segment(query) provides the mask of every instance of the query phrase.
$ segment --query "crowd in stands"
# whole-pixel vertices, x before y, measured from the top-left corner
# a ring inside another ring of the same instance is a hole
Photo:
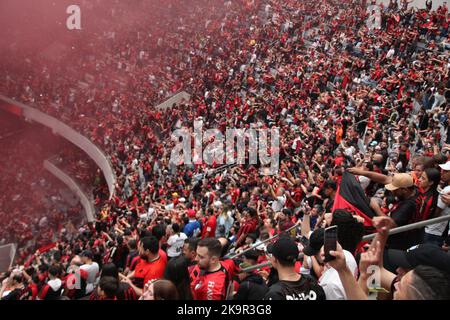
[[[20,53],[1,63],[0,92],[64,120],[100,146],[109,157],[117,175],[116,193],[111,201],[102,201],[96,221],[82,226],[74,237],[62,233],[55,247],[45,252],[36,252],[25,265],[18,265],[2,276],[1,299],[47,299],[140,300],[194,299],[198,300],[253,299],[319,300],[366,299],[374,295],[367,283],[372,265],[381,269],[381,286],[389,293],[378,293],[378,299],[450,299],[449,221],[390,236],[390,229],[449,214],[450,193],[449,62],[445,44],[448,39],[448,7],[418,9],[408,7],[408,1],[386,6],[359,0],[310,0],[170,1],[165,4],[168,9],[156,7],[145,12],[147,1],[136,2],[143,10],[141,15],[123,25],[112,25],[109,33],[93,33],[77,48],[86,54],[72,53],[70,68],[29,56],[28,64],[13,63]],[[252,123],[261,128],[280,128],[280,157],[280,173],[270,176],[260,175],[259,165],[209,166],[201,161],[179,166],[170,162],[173,129],[192,128],[196,119],[203,119],[205,128],[248,128]],[[340,185],[348,174],[358,182],[374,217],[339,208]],[[192,98],[163,111],[154,108],[157,104],[181,90],[187,91]],[[338,226],[336,251],[324,252],[325,227]],[[271,264],[248,272],[248,267],[265,262]],[[373,233],[376,237],[370,242],[361,240],[364,235]],[[279,235],[272,243],[262,242],[274,235]],[[336,259],[324,261],[328,254]]]
[[[108,198],[108,193],[107,186],[103,178],[103,174],[92,159],[91,159],[80,149],[75,147],[68,142],[67,145],[59,149],[57,154],[49,160],[72,178],[83,190],[85,194],[92,196],[97,207],[102,205],[104,201]]]
[[[23,262],[37,249],[55,241],[54,236],[69,223],[73,225],[83,224],[82,210],[79,205],[66,202],[61,191],[69,192],[63,184],[43,167],[43,161],[58,151],[63,142],[59,137],[55,137],[50,131],[37,125],[24,124],[18,119],[10,118],[8,130],[0,141],[1,150],[0,165],[2,169],[2,174],[0,178],[0,218],[2,222],[0,229],[0,244],[16,243],[19,249],[17,262]],[[43,145],[41,141],[46,141],[49,145]]]

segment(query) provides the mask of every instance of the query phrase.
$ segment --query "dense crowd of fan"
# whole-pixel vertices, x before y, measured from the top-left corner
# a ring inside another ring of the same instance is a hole
[[[64,199],[64,192],[71,194],[64,184],[44,169],[43,162],[56,153],[67,143],[60,138],[53,135],[50,131],[37,125],[23,124],[12,116],[8,122],[10,126],[3,139],[0,139],[0,145],[3,153],[0,159],[0,164],[2,168],[2,174],[0,178],[0,218],[3,222],[0,228],[0,244],[16,243],[19,249],[18,256],[18,262],[23,261],[38,248],[47,245],[55,240],[54,236],[68,224],[77,225],[82,223],[83,219],[81,207],[75,202],[71,204]],[[41,141],[45,141],[49,144],[43,145]]]
[[[450,299],[450,265],[448,251],[448,221],[389,237],[389,229],[449,214],[450,193],[449,62],[446,50],[449,16],[447,7],[419,9],[393,1],[386,7],[357,0],[199,1],[167,1],[168,10],[156,7],[123,26],[117,23],[108,33],[93,33],[77,48],[86,54],[69,56],[71,68],[63,69],[60,64],[29,57],[26,64],[13,63],[22,56],[18,53],[1,63],[0,92],[64,120],[100,146],[109,157],[117,177],[116,193],[110,202],[103,182],[97,181],[98,212],[97,221],[81,226],[77,235],[61,234],[54,248],[34,254],[26,263],[4,274],[0,298],[5,299],[195,299],[199,300],[250,299],[366,299],[373,293],[368,289],[369,266],[377,265],[381,270],[381,286],[391,293],[378,293],[379,299]],[[278,175],[260,176],[259,165],[209,166],[194,159],[193,165],[175,166],[169,162],[173,145],[170,135],[175,128],[192,128],[194,120],[203,119],[205,128],[248,128],[252,123],[261,128],[280,128],[280,157],[281,165]],[[376,215],[372,220],[348,210],[333,210],[344,171],[357,177]],[[338,246],[332,261],[324,262],[324,228],[338,226]],[[153,107],[180,90],[188,91],[192,98],[165,110],[157,110]],[[372,242],[362,241],[363,234],[376,233]],[[265,262],[272,263],[249,272],[248,267]],[[261,242],[276,234],[280,236],[270,244]],[[116,4],[118,11],[107,12],[117,18],[123,4]],[[229,254],[241,254],[229,260]]]

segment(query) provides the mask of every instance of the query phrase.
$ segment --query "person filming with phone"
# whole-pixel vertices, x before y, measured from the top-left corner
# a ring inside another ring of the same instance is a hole
[[[338,235],[338,226],[335,225],[328,228],[315,230],[309,237],[309,245],[303,249],[303,253],[311,258],[316,260],[318,264],[323,265],[323,271],[320,275],[316,275],[320,278],[318,282],[325,292],[326,298],[328,300],[347,300],[346,294],[338,273],[335,269],[327,263],[335,259],[336,258],[329,254],[330,251],[335,251],[337,247]],[[357,264],[355,259],[350,251],[343,250],[345,257],[345,261],[349,270],[350,270],[352,274],[356,279],[357,273]]]

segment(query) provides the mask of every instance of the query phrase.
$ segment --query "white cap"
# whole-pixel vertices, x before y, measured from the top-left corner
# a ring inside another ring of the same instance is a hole
[[[446,171],[450,171],[450,161],[448,161],[444,164],[439,165],[442,169]]]

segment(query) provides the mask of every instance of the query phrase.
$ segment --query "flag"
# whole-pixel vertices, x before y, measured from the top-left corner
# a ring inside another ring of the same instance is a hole
[[[41,247],[37,250],[41,254],[45,253],[56,247],[56,243],[50,243]]]
[[[20,117],[24,116],[23,115],[23,110],[19,106],[9,103],[5,101],[0,101],[0,109],[2,109],[5,111]]]
[[[346,171],[345,171],[342,177],[341,182],[337,190],[332,210],[333,213],[337,209],[342,209],[362,217],[364,218],[364,226],[368,227],[372,226],[372,219],[375,215],[375,213],[370,207],[370,201],[364,192],[360,184],[357,180],[354,175]]]

